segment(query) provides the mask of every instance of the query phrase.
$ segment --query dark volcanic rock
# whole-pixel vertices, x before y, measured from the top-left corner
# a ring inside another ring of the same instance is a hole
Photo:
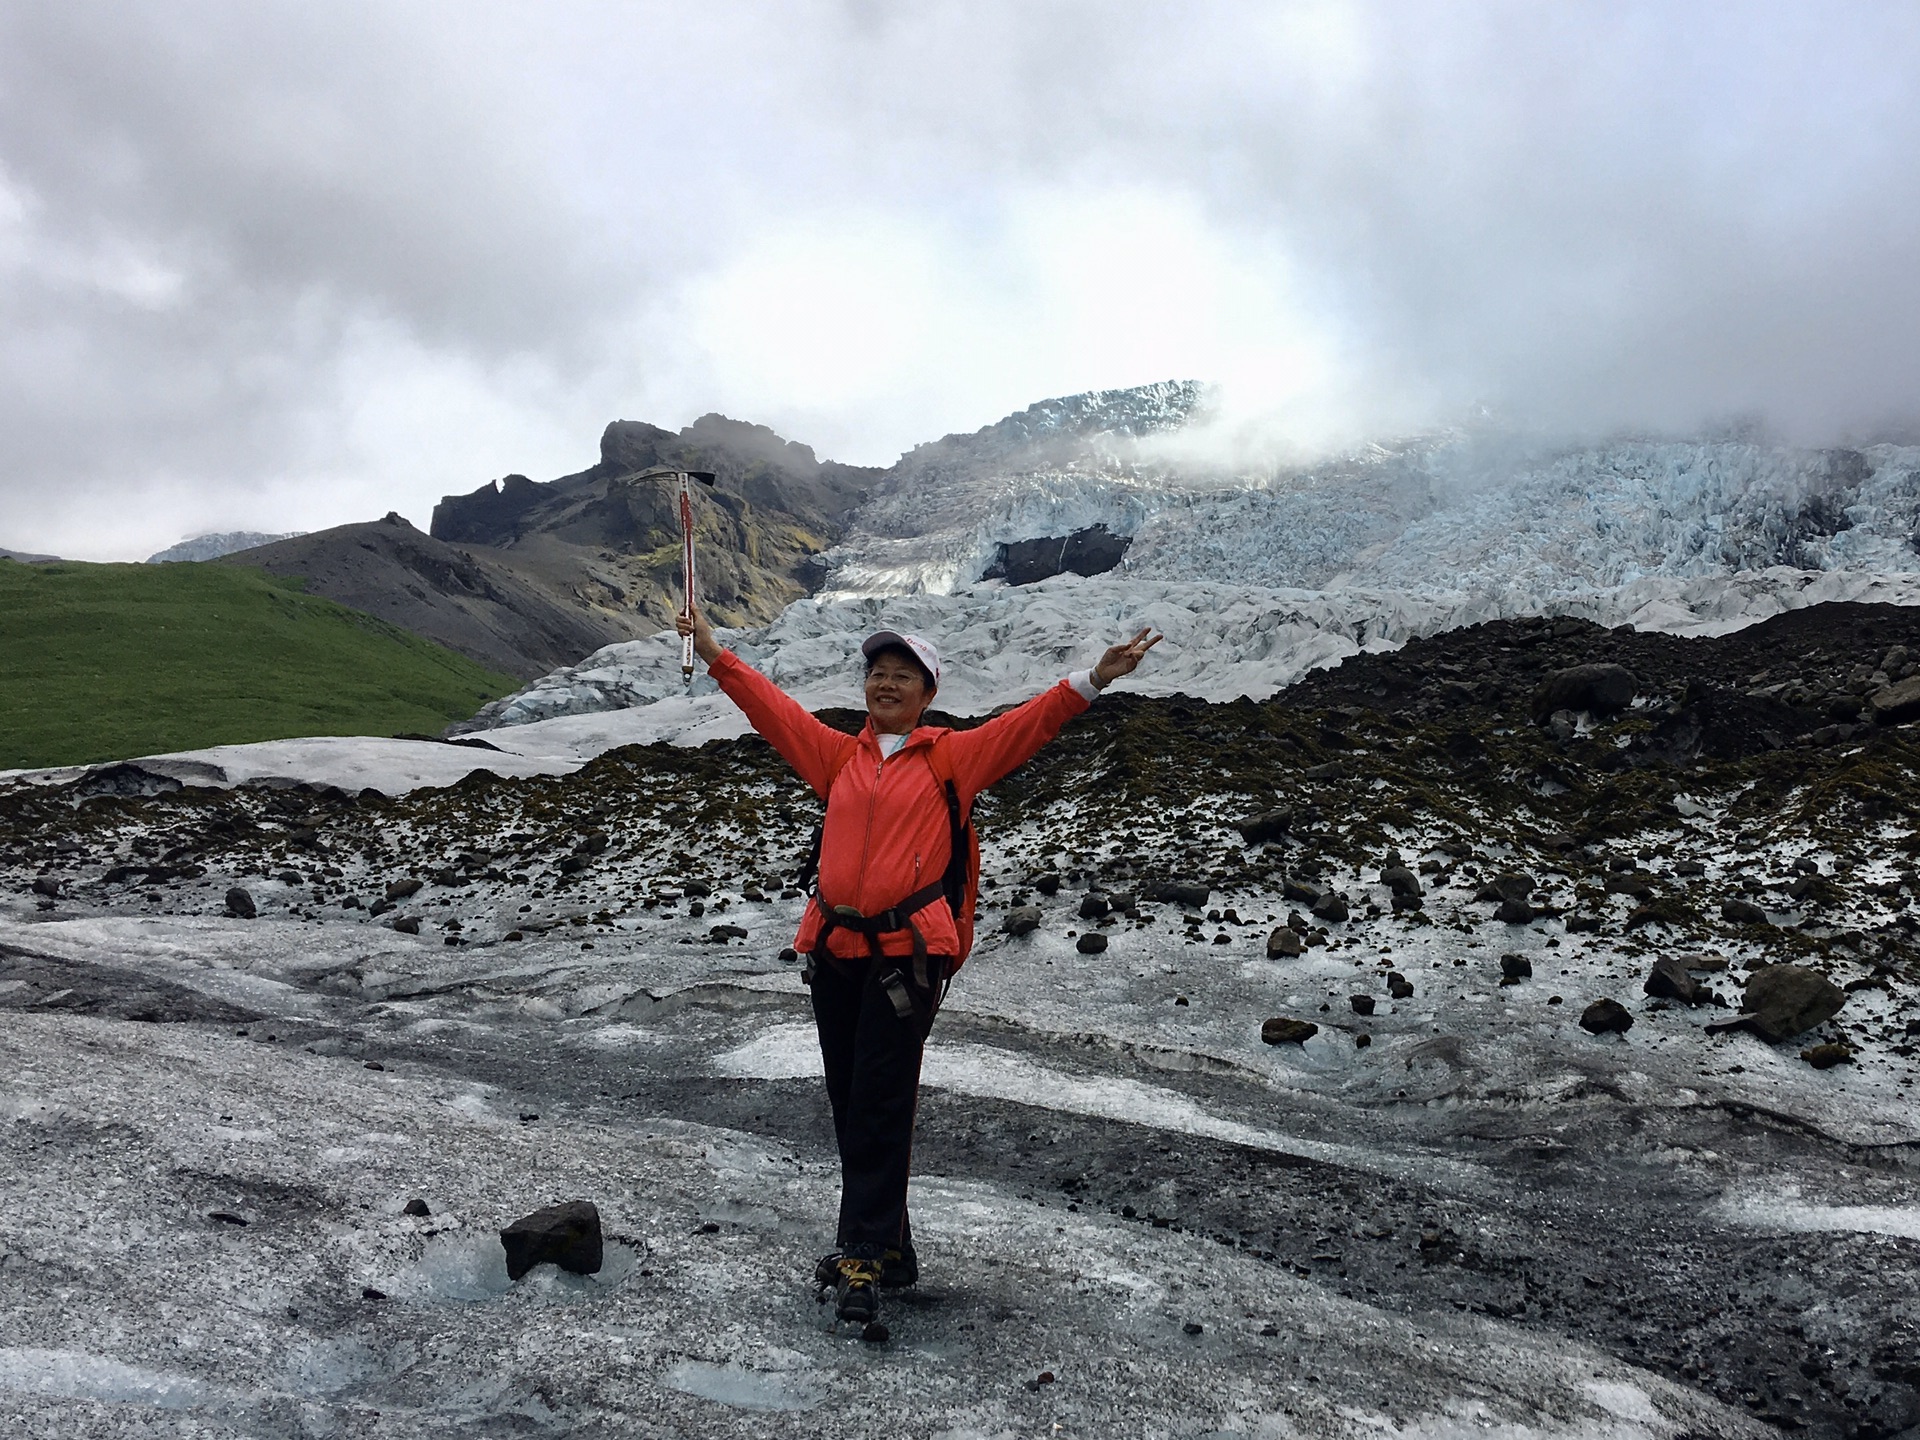
[[[1133,537],[1114,534],[1102,523],[1062,536],[1046,537],[1001,544],[994,559],[980,579],[1005,579],[1009,585],[1027,585],[1064,573],[1090,576],[1107,572],[1119,565]]]
[[[249,891],[242,887],[229,888],[225,896],[225,906],[227,914],[237,918],[254,919],[257,913],[255,902]]]
[[[1349,919],[1350,911],[1345,897],[1337,892],[1330,891],[1321,895],[1311,906],[1311,912],[1316,918],[1335,923],[1344,922]]]
[[[1076,950],[1082,954],[1096,954],[1104,952],[1108,947],[1108,936],[1097,931],[1083,933],[1076,942]]]
[[[1390,997],[1399,1000],[1410,998],[1415,992],[1412,983],[1400,972],[1394,971],[1387,974],[1386,981]]]
[[[510,1279],[519,1280],[537,1264],[550,1262],[576,1274],[596,1274],[603,1264],[603,1241],[599,1214],[593,1202],[579,1200],[541,1209],[513,1222],[499,1233],[505,1251]]]
[[[1354,994],[1349,997],[1351,1010],[1356,1014],[1362,1016],[1370,1016],[1374,1014],[1376,1003],[1374,996],[1367,994]]]
[[[33,881],[31,887],[32,893],[50,899],[56,899],[60,897],[61,891],[61,885],[58,879],[50,876],[40,876]]]
[[[1161,881],[1148,884],[1142,892],[1148,901],[1175,904],[1195,908],[1205,907],[1211,892],[1209,887],[1189,882],[1171,881]]]
[[[1537,887],[1535,881],[1531,877],[1519,872],[1507,872],[1484,884],[1475,896],[1476,901],[1496,903],[1503,900],[1527,901]]]
[[[1291,821],[1291,813],[1283,810],[1272,810],[1257,814],[1236,823],[1235,827],[1249,845],[1283,838],[1288,834]]]
[[[1530,959],[1526,955],[1510,952],[1502,955],[1500,961],[1503,980],[1515,982],[1532,977],[1533,971]]]
[[[1752,1032],[1773,1043],[1792,1038],[1832,1018],[1846,1004],[1846,993],[1817,971],[1798,965],[1778,964],[1757,971],[1748,978],[1740,1007]]]
[[[384,898],[390,902],[408,898],[419,892],[423,885],[422,879],[408,877],[391,882],[386,888]]]
[[[1038,906],[1017,906],[1009,909],[1004,916],[1000,927],[1003,933],[1015,937],[1027,935],[1037,929],[1043,921],[1043,913]]]
[[[1513,898],[1506,898],[1501,900],[1494,913],[1495,920],[1511,924],[1527,924],[1535,918],[1536,911],[1527,901]]]
[[[1098,892],[1090,892],[1082,898],[1077,913],[1080,919],[1098,919],[1108,914],[1112,907],[1107,896]]]
[[[1420,897],[1425,893],[1414,873],[1404,865],[1393,865],[1382,869],[1379,876],[1380,882],[1388,886],[1395,896]]]
[[[1684,959],[1673,956],[1664,956],[1655,961],[1643,985],[1644,993],[1650,997],[1676,1000],[1691,1006],[1711,1000],[1711,992],[1707,986],[1689,974]]]
[[[406,1202],[402,1213],[408,1216],[419,1218],[429,1217],[431,1213],[429,1205],[423,1198],[415,1197]]]
[[[1272,931],[1268,938],[1266,952],[1268,959],[1289,958],[1300,956],[1304,951],[1305,945],[1301,935],[1291,928],[1282,926]]]
[[[1557,710],[1586,711],[1604,715],[1616,713],[1630,706],[1639,688],[1639,681],[1633,672],[1618,664],[1601,663],[1575,666],[1552,673],[1536,688],[1532,700],[1532,712],[1536,723],[1545,721]]]
[[[1800,1051],[1800,1058],[1817,1070],[1825,1070],[1844,1063],[1851,1063],[1854,1057],[1854,1047],[1842,1042],[1829,1042]]]
[[[1261,1030],[1261,1039],[1265,1044],[1303,1043],[1317,1033],[1319,1028],[1317,1024],[1284,1017],[1273,1017],[1264,1021]]]
[[[1744,899],[1730,898],[1724,902],[1721,908],[1721,917],[1729,923],[1747,925],[1755,924],[1766,925],[1770,923],[1764,909],[1758,905]]]
[[[1880,724],[1897,724],[1920,718],[1920,675],[1892,684],[1875,691],[1869,698],[1869,703],[1874,719]]]
[[[394,921],[392,927],[396,932],[411,935],[419,935],[422,924],[417,916],[401,916]]]
[[[1635,1024],[1632,1015],[1618,1002],[1609,998],[1595,1001],[1584,1010],[1578,1022],[1582,1028],[1595,1035],[1614,1033],[1624,1034]]]

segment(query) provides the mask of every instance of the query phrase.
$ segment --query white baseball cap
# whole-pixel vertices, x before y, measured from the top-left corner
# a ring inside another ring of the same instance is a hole
[[[870,660],[880,651],[890,647],[907,649],[915,657],[931,677],[933,688],[937,689],[942,674],[938,650],[928,641],[915,635],[905,635],[891,631],[880,631],[869,637],[862,645],[862,654]]]

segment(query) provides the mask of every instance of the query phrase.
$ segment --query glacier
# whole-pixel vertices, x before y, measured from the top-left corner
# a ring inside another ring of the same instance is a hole
[[[1920,446],[1803,449],[1745,439],[1558,444],[1478,427],[1371,444],[1306,465],[1209,462],[1209,392],[1189,381],[1048,401],[969,436],[949,436],[904,455],[856,513],[845,538],[824,556],[825,587],[763,628],[729,635],[733,648],[814,705],[858,704],[857,641],[881,626],[927,635],[950,659],[941,708],[976,715],[1025,697],[1144,624],[1168,637],[1133,684],[1148,694],[1265,698],[1314,668],[1461,625],[1537,614],[1687,634],[1720,633],[1805,605],[1841,600],[1920,604]],[[703,676],[683,684],[671,634],[608,647],[493,704],[457,730],[491,730],[674,702],[628,738],[705,738],[732,731]],[[1133,540],[1118,569],[1089,579],[1065,576],[1021,588],[981,579],[1003,544],[1097,525]]]

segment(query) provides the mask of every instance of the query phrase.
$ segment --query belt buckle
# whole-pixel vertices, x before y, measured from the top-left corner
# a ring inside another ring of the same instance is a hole
[[[856,908],[846,905],[837,905],[832,908],[832,914],[839,918],[860,919],[864,918]]]

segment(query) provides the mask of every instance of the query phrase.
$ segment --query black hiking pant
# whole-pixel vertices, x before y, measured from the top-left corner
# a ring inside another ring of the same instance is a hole
[[[929,990],[913,985],[911,960],[842,961],[822,955],[813,966],[811,996],[842,1169],[842,1189],[835,1247],[850,1257],[880,1260],[888,1249],[911,1250],[907,1192],[923,1048],[952,960],[938,956],[928,958]],[[915,1011],[903,1019],[881,980],[898,970],[911,990]]]

